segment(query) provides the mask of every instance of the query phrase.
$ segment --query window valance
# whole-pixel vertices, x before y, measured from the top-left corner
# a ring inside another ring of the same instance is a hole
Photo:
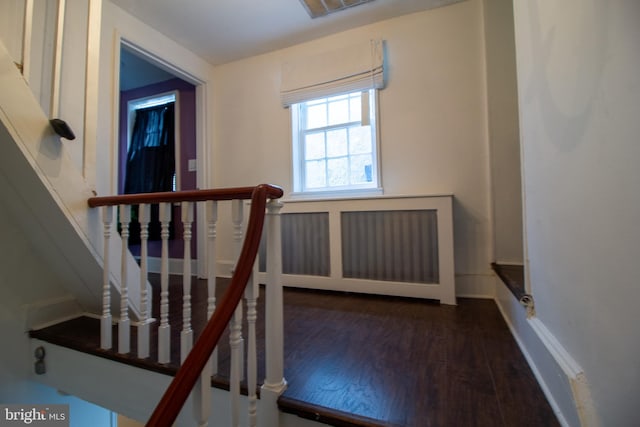
[[[282,74],[281,97],[283,106],[287,107],[295,103],[342,93],[385,87],[384,69],[384,42],[380,40],[371,40],[367,42],[312,56],[290,60],[282,64]]]

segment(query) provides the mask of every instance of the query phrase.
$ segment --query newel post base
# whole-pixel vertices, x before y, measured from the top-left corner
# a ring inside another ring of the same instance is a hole
[[[286,380],[283,377],[281,382],[276,384],[272,384],[265,382],[261,388],[260,397],[260,415],[258,418],[258,423],[259,427],[279,427],[281,424],[280,419],[281,413],[278,407],[277,401],[280,395],[286,390],[287,386]]]

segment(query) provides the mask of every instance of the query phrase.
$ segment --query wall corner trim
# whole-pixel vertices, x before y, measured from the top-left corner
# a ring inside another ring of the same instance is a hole
[[[569,382],[576,410],[582,427],[599,427],[600,423],[594,406],[585,372],[538,317],[532,317],[527,320],[529,324],[566,376]]]
[[[496,290],[496,303],[502,315],[548,401],[556,415],[560,424],[564,427],[599,427],[601,423],[592,400],[589,386],[585,373],[582,368],[553,334],[538,316],[528,317],[519,302],[508,289],[498,286]]]

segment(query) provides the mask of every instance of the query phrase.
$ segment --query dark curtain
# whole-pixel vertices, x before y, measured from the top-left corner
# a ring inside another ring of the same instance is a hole
[[[174,110],[174,103],[137,110],[130,147],[128,149],[124,190],[125,194],[171,191],[175,172]]]
[[[172,191],[175,172],[174,103],[136,110],[133,132],[127,156],[124,189],[125,194]],[[151,205],[149,231],[149,240],[160,240],[159,209],[157,205]],[[140,225],[137,220],[138,206],[132,208],[132,221],[130,225],[130,233],[129,244],[136,244],[140,242]],[[173,223],[170,227],[170,238],[173,238]]]

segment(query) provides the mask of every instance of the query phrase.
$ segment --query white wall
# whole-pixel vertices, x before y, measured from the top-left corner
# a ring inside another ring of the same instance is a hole
[[[15,63],[21,64],[22,60],[22,44],[24,0],[5,0],[0,3],[0,38],[4,43],[7,50]]]
[[[512,0],[483,0],[487,72],[487,92],[490,151],[491,189],[495,261],[510,263],[523,263],[522,217],[520,151],[518,117],[518,108]]]
[[[531,287],[539,320],[583,369],[589,384],[595,412],[582,411],[584,425],[627,426],[640,424],[637,402],[640,391],[640,330],[637,325],[637,303],[640,298],[638,280],[640,197],[640,143],[640,48],[640,3],[632,1],[573,0],[562,2],[518,0],[514,4],[523,161],[527,244]]]
[[[455,194],[455,248],[458,294],[492,294],[493,288],[489,266],[492,255],[489,210],[489,184],[482,7],[481,0],[471,0],[450,6],[388,20],[285,49],[216,67],[214,75],[214,104],[213,113],[215,147],[211,158],[216,186],[245,185],[268,182],[283,186],[287,195],[292,190],[289,110],[282,108],[279,96],[281,65],[287,58],[335,49],[348,44],[378,38],[386,39],[388,59],[388,85],[380,94],[380,117],[382,177],[385,195],[451,193]],[[224,243],[220,249],[222,259],[232,258]],[[219,228],[220,240],[230,242],[229,233]]]

